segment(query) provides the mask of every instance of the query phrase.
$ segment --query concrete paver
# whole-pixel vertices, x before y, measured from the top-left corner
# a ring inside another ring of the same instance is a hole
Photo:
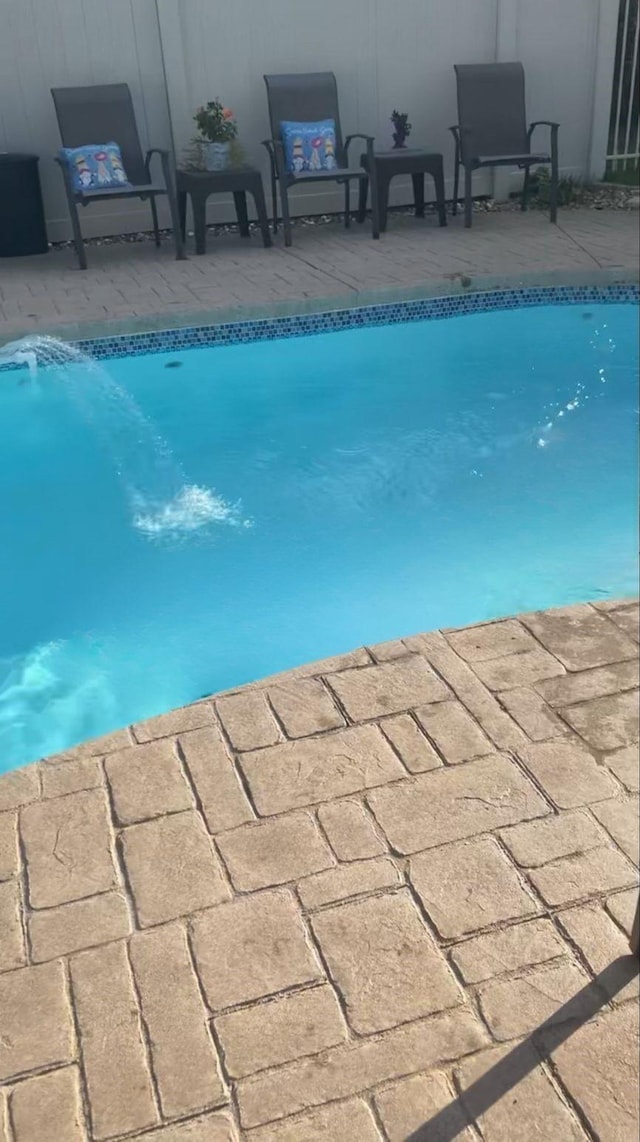
[[[314,820],[308,813],[298,812],[281,818],[242,826],[219,836],[218,845],[235,888],[241,891],[251,891],[299,879],[328,868],[333,864],[333,857]]]
[[[79,953],[71,959],[70,968],[72,992],[78,1023],[83,1067],[91,1114],[91,1125],[94,1138],[100,1139],[152,1125],[159,1121],[146,1046],[125,943],[113,942],[91,950]]]
[[[554,1062],[564,1086],[574,1100],[578,1103],[597,1136],[604,1138],[631,1140],[637,1132],[637,1061],[627,1049],[627,1044],[638,1039],[638,1009],[634,1002],[581,1027],[554,1052]]]
[[[455,1137],[462,1142],[473,1142],[474,1138],[467,1124],[465,1112],[461,1106],[456,1106],[453,1085],[444,1074],[438,1072],[431,1074],[410,1076],[379,1091],[375,1096],[375,1104],[390,1142],[403,1142],[427,1121],[453,1103],[457,1112],[451,1126],[456,1129]],[[437,1139],[439,1131],[435,1131],[433,1137]]]
[[[462,994],[449,968],[423,923],[409,894],[402,890],[343,904],[319,912],[312,920],[313,930],[331,974],[345,1000],[348,1022],[358,1034],[370,1034],[422,1016],[454,1006],[462,1002]]]
[[[401,878],[395,863],[387,857],[353,862],[304,879],[298,886],[298,894],[305,909],[310,910],[341,900],[359,896],[376,890],[401,885]]]
[[[412,857],[409,863],[409,875],[426,911],[441,937],[451,939],[508,920],[516,919],[535,913],[538,907],[534,898],[523,886],[515,868],[494,838],[483,837],[443,846]]]
[[[145,927],[164,922],[226,900],[230,895],[220,862],[207,834],[201,816],[194,811],[186,811],[130,826],[121,834],[123,858],[140,926]]]
[[[386,851],[386,845],[375,830],[374,823],[361,802],[348,800],[325,803],[318,808],[318,818],[328,838],[334,852],[340,861],[350,861],[371,857]]]
[[[530,1138],[558,1139],[564,1142],[584,1142],[587,1136],[546,1072],[538,1066],[534,1048],[528,1048],[530,1072],[520,1080],[510,1094],[487,1109],[479,1118],[484,1138],[489,1142],[497,1142],[522,1136],[523,1126]],[[465,1102],[465,1093],[489,1071],[501,1063],[509,1069],[509,1049],[501,1048],[483,1053],[479,1057],[467,1061],[459,1068],[458,1075]],[[474,1106],[472,1091],[468,1096],[470,1107]]]
[[[494,930],[457,944],[451,949],[451,956],[465,983],[479,983],[506,972],[516,971],[532,964],[543,963],[566,953],[566,948],[551,920],[544,918],[535,918],[525,922]]]
[[[77,1067],[68,1067],[28,1079],[16,1086],[11,1099],[11,1113],[14,1132],[17,1142],[27,1142],[31,1139],[46,1138],[48,1142],[83,1142],[86,1138],[79,1077]]]
[[[216,1032],[223,1046],[226,1069],[233,1078],[239,1078],[308,1055],[312,1055],[347,1039],[347,1027],[334,991],[329,985],[322,985],[237,1010],[215,1018]]]

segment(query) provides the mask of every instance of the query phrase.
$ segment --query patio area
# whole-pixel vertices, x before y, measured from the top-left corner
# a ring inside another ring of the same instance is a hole
[[[560,211],[558,226],[550,225],[545,212],[498,211],[478,214],[470,231],[465,231],[461,216],[449,217],[447,228],[439,229],[433,215],[422,221],[406,214],[392,215],[388,232],[373,242],[368,225],[344,228],[340,221],[294,227],[294,247],[285,250],[279,234],[273,249],[263,249],[258,235],[244,241],[235,233],[209,237],[207,254],[176,263],[170,240],[157,250],[151,241],[88,246],[89,269],[79,272],[72,248],[56,249],[36,258],[4,259],[0,266],[0,343],[34,331],[86,337],[173,325],[247,318],[264,313],[294,312],[392,299],[399,294],[453,293],[472,288],[554,281],[626,280],[638,271],[638,211],[570,208]]]
[[[631,1142],[637,1138],[637,962],[628,953],[638,850],[638,604],[625,600],[581,605],[456,630],[428,633],[366,648],[177,710],[0,778],[0,1138],[5,1142],[147,1138],[163,1142],[377,1142],[542,1139]]]

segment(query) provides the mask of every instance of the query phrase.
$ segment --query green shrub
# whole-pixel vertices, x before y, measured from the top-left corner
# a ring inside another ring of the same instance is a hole
[[[532,173],[530,186],[531,202],[541,208],[548,208],[550,204],[550,188],[551,180],[549,167],[539,167]],[[567,175],[558,179],[557,206],[568,206],[578,201],[582,187],[582,181]]]

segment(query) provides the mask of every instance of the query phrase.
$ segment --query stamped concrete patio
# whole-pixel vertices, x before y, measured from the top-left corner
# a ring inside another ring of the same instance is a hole
[[[459,1139],[635,1142],[638,1133],[637,964],[628,954],[638,851],[638,605],[598,602],[368,647],[165,715],[0,778],[0,1137],[3,1142],[72,1142],[139,1137],[159,1142],[442,1142]]]
[[[210,235],[207,255],[176,263],[169,240],[158,251],[150,241],[89,247],[89,270],[79,272],[72,249],[57,249],[42,257],[0,260],[0,343],[31,331],[70,336],[99,336],[105,333],[229,319],[245,319],[268,308],[270,313],[349,305],[395,297],[399,291],[451,293],[481,285],[540,283],[556,278],[564,282],[616,278],[638,273],[638,210],[561,209],[558,226],[552,226],[542,211],[479,213],[470,232],[464,229],[460,216],[451,218],[446,229],[440,229],[432,216],[423,221],[404,214],[391,217],[388,232],[378,241],[372,241],[368,227],[354,225],[346,232],[340,221],[295,227],[293,248],[285,250],[279,236],[273,249],[264,250],[257,236],[245,242],[236,234]]]

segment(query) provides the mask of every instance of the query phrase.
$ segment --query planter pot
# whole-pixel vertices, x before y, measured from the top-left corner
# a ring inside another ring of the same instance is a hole
[[[206,170],[211,171],[221,171],[226,170],[230,166],[231,148],[230,143],[208,142],[204,146],[204,157]]]
[[[406,140],[407,136],[405,132],[397,131],[393,133],[393,145],[394,149],[400,149],[404,148],[406,144]]]

